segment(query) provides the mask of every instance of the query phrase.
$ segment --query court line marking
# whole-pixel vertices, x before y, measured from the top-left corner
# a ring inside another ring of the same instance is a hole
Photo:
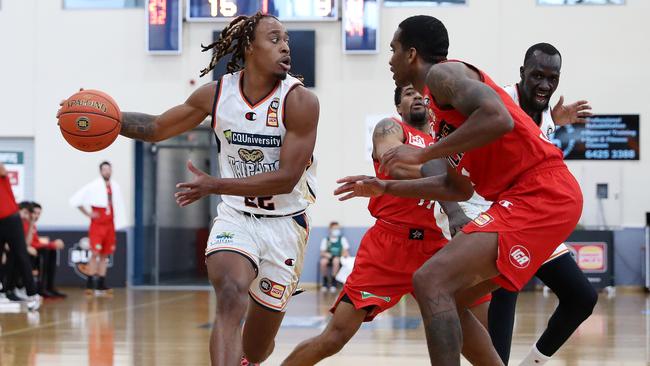
[[[153,305],[174,302],[183,299],[195,296],[195,294],[184,294],[186,295],[181,295],[171,298],[163,300],[158,300],[140,304],[132,306],[127,306],[120,308],[112,310],[106,310],[92,314],[86,315],[85,319],[88,319],[109,313],[116,313],[126,311],[130,309],[136,309]],[[70,318],[68,319],[48,323],[32,327],[21,328],[15,330],[0,334],[0,338],[4,338],[13,335],[27,332],[51,327],[62,324],[69,323],[74,320]]]

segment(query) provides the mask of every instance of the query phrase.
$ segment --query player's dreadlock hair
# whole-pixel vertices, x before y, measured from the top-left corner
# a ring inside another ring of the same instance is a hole
[[[260,20],[267,17],[271,17],[276,18],[272,15],[259,12],[251,16],[240,15],[228,24],[222,31],[218,39],[208,46],[201,45],[203,52],[213,50],[213,56],[209,65],[205,68],[201,70],[200,76],[202,77],[208,73],[215,67],[219,60],[229,54],[232,54],[231,58],[227,65],[227,73],[233,73],[243,68],[245,50],[250,46],[254,39],[256,27]]]

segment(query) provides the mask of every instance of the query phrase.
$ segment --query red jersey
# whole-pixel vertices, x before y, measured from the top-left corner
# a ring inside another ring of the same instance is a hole
[[[14,214],[18,211],[18,206],[14,197],[9,178],[8,174],[8,176],[0,177],[0,219],[8,217]]]
[[[474,185],[474,189],[482,196],[489,201],[497,201],[500,195],[510,187],[517,179],[523,173],[545,161],[556,160],[559,165],[565,166],[561,151],[550,142],[535,123],[512,99],[504,90],[490,79],[488,75],[469,64],[463,63],[479,73],[481,80],[498,94],[509,112],[514,122],[513,130],[487,145],[462,153],[447,157],[448,162],[461,174],[468,177]],[[424,87],[425,98],[429,98],[428,107],[432,109],[435,116],[434,131],[436,140],[444,138],[465,122],[467,118],[455,109],[442,109],[437,105],[428,88]],[[456,60],[449,60],[448,62],[463,62]]]
[[[392,224],[403,226],[409,228],[420,228],[440,232],[439,226],[438,228],[433,217],[433,211],[434,201],[412,198],[403,198],[385,194],[380,196],[371,198],[368,207],[370,214],[374,217]],[[420,148],[424,148],[434,143],[434,140],[432,136],[393,118],[402,127],[404,138],[404,144]],[[373,158],[374,169],[377,177],[381,179],[394,179],[389,176],[379,172],[379,161]]]
[[[107,184],[106,187],[108,199],[108,207],[100,207],[92,206],[92,211],[97,214],[93,216],[97,217],[91,220],[94,222],[103,224],[106,223],[114,223],[114,214],[112,202],[112,190],[110,184]]]
[[[46,248],[51,246],[49,242],[41,242],[40,237],[37,230],[35,226],[34,227],[32,235],[32,241],[30,245],[31,246],[36,249]],[[26,237],[27,235],[29,230],[30,222],[26,220],[22,219],[24,233]]]

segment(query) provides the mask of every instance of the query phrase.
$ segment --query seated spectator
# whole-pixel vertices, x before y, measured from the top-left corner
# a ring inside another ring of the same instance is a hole
[[[331,222],[329,226],[329,232],[327,237],[322,240],[320,248],[321,253],[320,266],[320,270],[323,280],[321,291],[325,292],[329,289],[330,292],[334,293],[337,289],[335,277],[340,268],[340,257],[349,257],[349,244],[346,238],[342,234],[340,226],[338,222]],[[327,271],[330,266],[331,268],[331,272]]]
[[[56,290],[54,286],[57,264],[56,262],[58,251],[64,248],[64,243],[60,238],[52,241],[47,237],[42,237],[38,235],[36,224],[40,217],[42,210],[41,205],[32,201],[33,210],[32,215],[32,242],[31,246],[37,250],[38,254],[38,282],[39,294],[44,297],[66,297],[66,295]]]

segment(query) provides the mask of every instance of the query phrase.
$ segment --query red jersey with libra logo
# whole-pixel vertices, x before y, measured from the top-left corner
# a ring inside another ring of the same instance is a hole
[[[472,182],[476,191],[487,200],[494,201],[498,200],[500,194],[509,188],[521,173],[535,167],[542,162],[556,159],[564,166],[562,152],[550,142],[535,123],[512,99],[500,86],[496,85],[488,75],[471,65],[463,63],[478,72],[482,81],[496,92],[504,103],[514,122],[513,130],[491,143],[464,153],[460,153],[447,157],[448,162],[460,173],[468,177]],[[429,98],[428,106],[435,116],[434,131],[436,140],[443,139],[466,121],[468,117],[453,109],[442,109],[431,95],[430,90],[425,86],[425,98]],[[461,62],[457,60],[450,60],[444,62]]]
[[[389,223],[414,228],[419,228],[437,231],[440,231],[433,218],[432,210],[435,201],[412,198],[405,198],[397,197],[385,194],[380,196],[371,198],[368,207],[369,211],[373,217],[383,220]],[[432,136],[394,118],[392,119],[402,127],[404,138],[404,144],[420,148],[424,148],[434,143],[434,140]],[[381,179],[394,179],[387,175],[379,172],[379,161],[373,158],[374,169],[377,177]]]

